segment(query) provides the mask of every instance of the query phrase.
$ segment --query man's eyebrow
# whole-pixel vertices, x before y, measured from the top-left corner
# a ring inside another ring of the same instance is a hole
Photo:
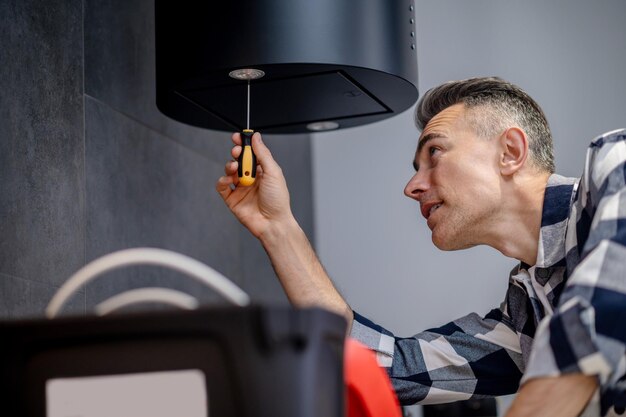
[[[416,154],[419,155],[421,152],[426,143],[434,139],[441,138],[445,138],[446,136],[440,133],[435,132],[424,135],[418,145],[417,152]]]

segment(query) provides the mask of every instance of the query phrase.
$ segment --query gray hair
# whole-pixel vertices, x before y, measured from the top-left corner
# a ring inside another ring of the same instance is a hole
[[[417,105],[415,117],[416,124],[421,131],[433,117],[445,109],[455,104],[463,103],[469,111],[469,122],[479,136],[486,137],[492,136],[501,132],[512,125],[517,125],[525,132],[529,140],[530,158],[534,165],[544,171],[551,173],[555,172],[552,137],[549,126],[544,113],[537,103],[525,92],[515,85],[496,77],[487,77],[447,82],[426,92]]]

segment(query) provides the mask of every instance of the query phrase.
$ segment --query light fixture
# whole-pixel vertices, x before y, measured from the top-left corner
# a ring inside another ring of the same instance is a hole
[[[315,122],[307,124],[307,129],[311,131],[323,131],[334,130],[340,127],[339,123],[332,121],[322,121],[320,122]]]

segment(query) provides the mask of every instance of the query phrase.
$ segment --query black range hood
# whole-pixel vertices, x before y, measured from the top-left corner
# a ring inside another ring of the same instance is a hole
[[[352,127],[385,119],[406,110],[417,100],[417,62],[415,46],[414,6],[411,0],[221,0],[189,1],[155,0],[157,105],[163,113],[181,122],[211,129],[232,131],[246,128],[246,112],[247,82],[228,77],[232,70],[250,68],[262,70],[265,77],[251,81],[251,105],[250,128],[268,133],[303,133],[318,129]]]

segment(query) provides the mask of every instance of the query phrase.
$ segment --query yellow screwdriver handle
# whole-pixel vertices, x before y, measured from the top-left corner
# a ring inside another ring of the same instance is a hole
[[[238,159],[238,170],[239,184],[246,186],[254,184],[256,176],[256,166],[257,164],[255,155],[252,148],[251,138],[254,131],[249,129],[244,129],[241,134],[242,142],[242,151]]]

